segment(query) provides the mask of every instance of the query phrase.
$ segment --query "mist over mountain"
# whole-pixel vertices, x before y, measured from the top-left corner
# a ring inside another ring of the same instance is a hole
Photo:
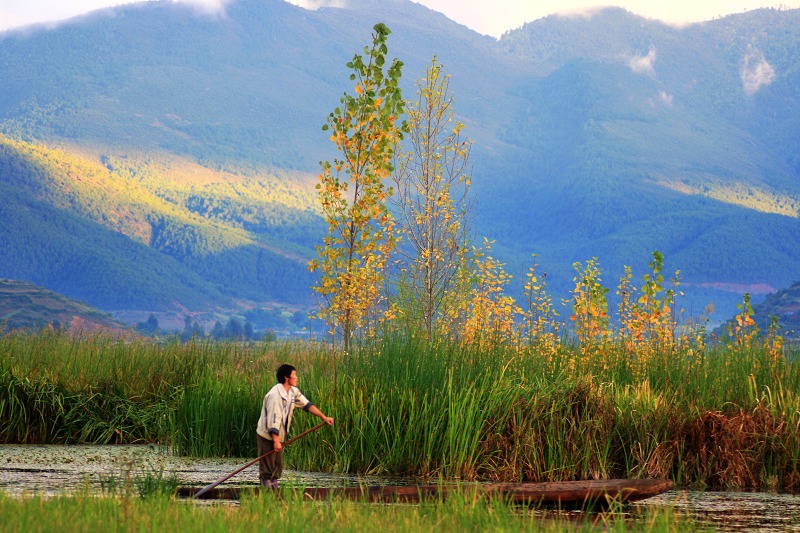
[[[800,64],[800,10],[759,10],[677,29],[612,7],[588,17],[549,16],[506,34],[499,41],[480,35],[412,1],[348,1],[348,7],[310,11],[279,0],[233,0],[217,15],[173,2],[145,2],[101,10],[49,28],[31,27],[0,33],[0,211],[7,224],[1,235],[0,277],[27,280],[109,311],[231,309],[265,305],[310,306],[312,298],[306,264],[324,233],[313,188],[320,161],[336,156],[320,127],[350,84],[345,64],[369,42],[372,25],[383,21],[391,30],[388,56],[402,59],[404,96],[410,100],[434,54],[452,77],[456,113],[475,143],[471,156],[476,236],[496,239],[495,252],[519,282],[535,254],[557,300],[568,296],[576,263],[598,257],[606,286],[615,287],[624,265],[631,265],[638,281],[655,249],[665,254],[667,271],[679,270],[687,306],[697,314],[710,301],[724,320],[746,291],[757,298],[800,279]]]

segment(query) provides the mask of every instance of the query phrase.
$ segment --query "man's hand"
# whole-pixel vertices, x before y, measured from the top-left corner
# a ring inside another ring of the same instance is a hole
[[[275,452],[277,452],[281,451],[283,446],[278,436],[274,436],[273,439],[273,448]]]
[[[325,416],[320,417],[325,421],[325,423],[331,426],[334,424],[334,419],[331,417]]]

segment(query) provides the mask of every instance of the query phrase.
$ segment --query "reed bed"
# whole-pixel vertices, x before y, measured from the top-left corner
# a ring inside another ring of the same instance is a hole
[[[255,428],[263,396],[274,383],[277,365],[288,361],[299,369],[301,390],[337,422],[335,426],[312,433],[286,451],[288,466],[298,469],[472,480],[534,481],[621,477],[670,477],[680,486],[699,488],[773,489],[800,492],[800,369],[795,351],[780,356],[756,346],[712,348],[702,352],[674,349],[648,354],[646,364],[622,345],[605,346],[601,357],[565,343],[546,353],[509,347],[468,347],[450,342],[424,342],[388,336],[347,355],[313,343],[167,343],[101,338],[72,338],[61,333],[0,336],[0,442],[87,443],[160,442],[187,456],[255,456]],[[299,412],[292,433],[296,434],[319,421]]]
[[[638,516],[614,512],[580,517],[535,511],[524,511],[500,500],[486,501],[467,495],[442,502],[435,501],[419,505],[375,505],[335,499],[314,503],[302,500],[285,491],[279,496],[268,494],[242,501],[241,506],[213,506],[188,504],[178,505],[168,497],[158,494],[142,498],[129,496],[102,498],[89,494],[46,499],[38,496],[15,499],[0,494],[1,531],[45,532],[50,531],[74,531],[77,523],[83,531],[137,532],[142,531],[219,531],[230,532],[262,530],[277,530],[290,532],[337,531],[433,532],[490,531],[572,532],[595,531],[601,526],[605,531],[636,532],[678,532],[700,530],[699,526],[689,518],[669,508],[648,510]]]

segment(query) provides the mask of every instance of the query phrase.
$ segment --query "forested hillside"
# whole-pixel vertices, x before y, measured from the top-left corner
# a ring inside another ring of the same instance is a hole
[[[15,141],[0,136],[0,175],[15,178],[0,180],[0,189],[6,201],[0,206],[7,230],[0,233],[0,243],[4,248],[3,271],[7,277],[29,280],[109,309],[162,309],[176,305],[194,309],[218,306],[232,307],[232,299],[309,304],[307,264],[310,247],[319,231],[318,217],[313,212],[311,188],[304,179],[292,179],[289,174],[252,177],[215,172],[173,157],[120,157],[84,155]]]
[[[713,301],[720,321],[735,313],[743,292],[752,292],[755,299],[800,279],[800,72],[800,10],[759,10],[677,29],[618,9],[604,9],[589,17],[552,16],[528,24],[494,41],[408,0],[353,0],[348,7],[307,10],[279,0],[230,0],[223,15],[208,15],[177,2],[141,2],[98,11],[51,28],[36,27],[0,33],[0,215],[9,222],[1,235],[0,276],[28,280],[110,311],[244,308],[269,305],[311,306],[311,277],[305,265],[324,235],[314,189],[320,161],[333,158],[333,146],[319,128],[350,84],[344,64],[368,42],[372,26],[379,20],[391,28],[388,56],[404,60],[402,85],[406,98],[414,97],[414,84],[435,55],[451,76],[456,114],[474,144],[471,154],[474,235],[496,240],[494,251],[516,278],[516,294],[535,253],[556,300],[569,297],[575,262],[599,258],[605,285],[614,288],[625,264],[639,277],[654,250],[664,253],[666,271],[680,270],[685,307],[694,314]]]

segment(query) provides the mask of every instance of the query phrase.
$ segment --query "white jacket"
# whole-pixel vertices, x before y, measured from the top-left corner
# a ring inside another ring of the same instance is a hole
[[[294,408],[298,407],[308,411],[313,404],[303,395],[297,387],[291,387],[288,392],[281,383],[277,384],[265,395],[260,416],[257,427],[257,433],[264,438],[272,440],[272,434],[278,434],[281,442],[285,442],[288,431],[290,427]]]

